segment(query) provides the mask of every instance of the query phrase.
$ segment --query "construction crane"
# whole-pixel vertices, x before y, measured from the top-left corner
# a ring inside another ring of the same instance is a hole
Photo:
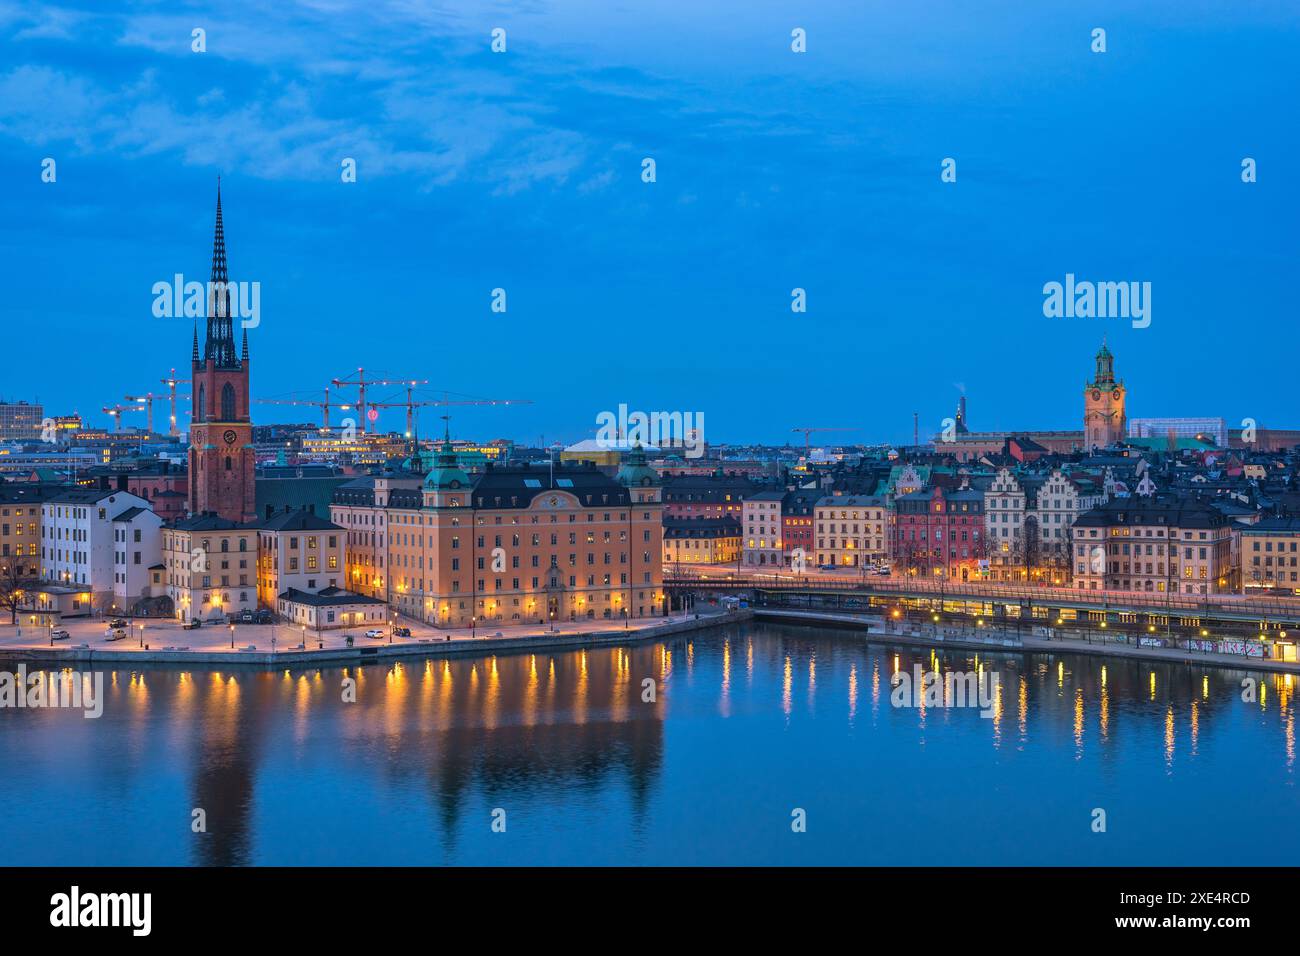
[[[858,430],[853,428],[837,427],[794,427],[791,432],[803,432],[805,435],[805,448],[806,452],[810,450],[810,434],[814,432],[845,432]]]
[[[136,396],[128,395],[124,396],[125,400],[131,402],[135,402],[145,408],[147,412],[147,433],[153,435],[153,404],[155,400],[159,400],[166,397],[149,392],[142,396]]]
[[[406,383],[406,402],[371,402],[370,408],[406,407],[406,436],[411,437],[414,433],[414,417],[416,407],[443,406],[499,405],[532,404],[531,400],[511,399],[450,399],[450,393],[445,392],[442,400],[416,400],[413,395],[415,382]]]
[[[121,414],[126,411],[140,411],[144,409],[139,405],[124,405],[119,404],[111,406],[104,406],[101,411],[113,417],[114,423],[113,432],[120,432],[121,428]]]
[[[331,427],[329,411],[331,407],[347,411],[353,406],[349,403],[330,402],[330,390],[327,386],[324,391],[325,395],[324,401],[315,401],[307,399],[254,399],[261,404],[299,405],[316,407],[322,409],[322,431],[329,431]]]
[[[161,380],[161,383],[168,387],[169,407],[169,436],[176,438],[179,434],[177,423],[176,403],[177,399],[176,388],[177,384],[190,384],[190,380],[176,379],[176,370],[172,367],[170,376]]]
[[[417,385],[428,384],[427,380],[408,380],[375,379],[367,380],[364,376],[364,369],[359,367],[356,374],[356,380],[334,378],[330,383],[335,387],[357,387],[359,391],[356,405],[361,421],[363,432],[370,432],[372,428],[367,414],[369,406],[366,401],[366,388],[370,386],[381,385],[385,386],[396,385],[411,387]]]

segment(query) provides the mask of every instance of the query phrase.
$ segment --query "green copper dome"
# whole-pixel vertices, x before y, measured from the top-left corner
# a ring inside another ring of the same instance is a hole
[[[658,473],[652,468],[648,466],[645,452],[638,441],[635,446],[626,454],[617,475],[617,480],[626,487],[659,485],[660,481]]]
[[[435,460],[434,466],[423,482],[423,488],[427,490],[435,490],[468,488],[470,484],[469,477],[460,466],[456,455],[451,445],[449,436],[444,441]]]

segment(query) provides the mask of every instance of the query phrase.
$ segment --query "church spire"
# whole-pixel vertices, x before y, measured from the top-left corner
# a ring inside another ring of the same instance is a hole
[[[228,274],[221,201],[220,178],[218,176],[216,213],[211,270],[208,292],[207,331],[204,352],[204,360],[213,362],[217,368],[238,368],[233,333],[233,319],[231,312]]]
[[[196,363],[198,362],[200,357],[197,330],[197,323],[195,323],[193,327],[192,361]]]

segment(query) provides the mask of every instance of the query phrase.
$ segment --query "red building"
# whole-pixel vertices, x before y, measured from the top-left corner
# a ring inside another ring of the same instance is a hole
[[[249,397],[250,363],[246,330],[243,334],[242,354],[236,355],[230,300],[219,182],[205,344],[201,359],[196,328],[194,335],[191,377],[194,401],[188,458],[189,510],[192,514],[213,513],[241,524],[255,520],[255,465]]]
[[[127,475],[125,490],[150,502],[154,511],[166,524],[185,517],[188,485],[187,473],[182,469],[178,467],[161,471],[148,471],[134,472]]]
[[[785,564],[790,567],[793,563],[793,551],[801,550],[806,567],[812,567],[815,555],[814,534],[815,504],[823,494],[818,491],[791,491],[783,497],[781,511],[781,540]]]
[[[959,581],[979,579],[987,574],[987,556],[984,537],[983,493],[968,488],[948,491],[937,487],[897,497],[895,501],[895,514],[890,533],[890,552],[896,569],[917,577]]]
[[[716,470],[708,475],[684,474],[663,477],[664,519],[682,519],[734,517],[738,521],[742,520],[744,499],[763,489],[747,476],[736,474],[724,474]]]

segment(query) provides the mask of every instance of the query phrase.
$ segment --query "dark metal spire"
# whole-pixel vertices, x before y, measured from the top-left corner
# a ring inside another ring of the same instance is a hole
[[[197,330],[197,323],[195,323],[193,329],[192,361],[197,363],[200,357]]]
[[[225,243],[221,204],[220,177],[218,177],[217,201],[211,271],[208,295],[207,322],[207,333],[204,352],[204,361],[213,361],[217,368],[239,368],[235,350]]]

